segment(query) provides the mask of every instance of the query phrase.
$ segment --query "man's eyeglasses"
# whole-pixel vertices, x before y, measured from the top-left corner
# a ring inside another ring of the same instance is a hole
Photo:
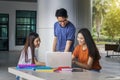
[[[60,23],[65,22],[68,20],[66,19],[62,21],[59,21]]]

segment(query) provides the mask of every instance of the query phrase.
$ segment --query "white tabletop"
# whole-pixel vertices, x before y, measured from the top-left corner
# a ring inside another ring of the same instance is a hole
[[[10,67],[8,68],[8,72],[9,72],[13,74],[29,80],[120,80],[120,77],[118,76],[106,74],[99,72],[101,73],[91,71],[79,72],[57,72],[59,73],[55,72],[38,72],[26,70],[18,70],[14,67]]]

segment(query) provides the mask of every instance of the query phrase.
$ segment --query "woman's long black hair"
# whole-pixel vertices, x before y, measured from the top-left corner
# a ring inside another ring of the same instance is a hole
[[[86,28],[83,28],[79,30],[78,33],[81,33],[83,35],[88,49],[89,55],[90,56],[95,60],[96,60],[100,59],[100,55],[95,43],[91,35],[90,31]]]
[[[32,62],[34,65],[35,62],[34,61],[35,53],[34,55],[35,51],[34,40],[40,36],[36,33],[35,32],[31,32],[28,36],[26,40],[26,42],[24,46],[25,56],[25,62],[29,61],[28,60],[28,54],[27,50],[28,52],[28,47],[32,48],[31,49],[32,57]]]

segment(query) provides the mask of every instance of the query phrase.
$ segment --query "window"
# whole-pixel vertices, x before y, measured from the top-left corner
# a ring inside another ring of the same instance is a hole
[[[9,20],[9,15],[7,14],[0,14],[0,51],[8,51],[8,45],[9,47],[8,38],[8,30],[9,26],[8,28]]]
[[[36,32],[36,11],[29,11],[17,10],[16,13],[16,45],[24,45],[27,35],[31,32]]]

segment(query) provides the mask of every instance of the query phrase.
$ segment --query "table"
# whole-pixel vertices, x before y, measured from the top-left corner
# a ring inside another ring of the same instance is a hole
[[[79,72],[57,72],[59,73],[55,72],[38,72],[27,70],[18,70],[14,67],[8,67],[8,72],[21,77],[25,79],[32,80],[120,80],[120,77],[118,76],[106,74],[99,72],[101,73],[91,71]]]

